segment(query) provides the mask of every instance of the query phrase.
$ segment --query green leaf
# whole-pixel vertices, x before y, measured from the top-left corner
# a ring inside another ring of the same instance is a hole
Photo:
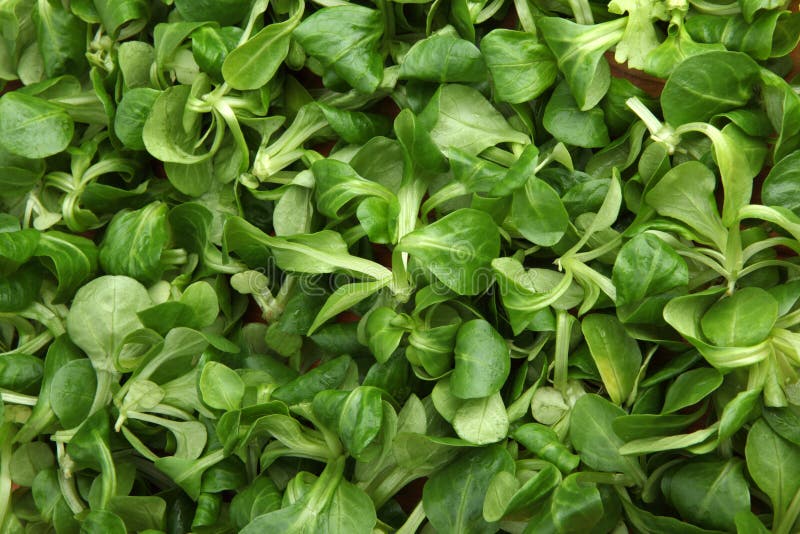
[[[158,530],[165,524],[167,505],[166,501],[160,497],[154,496],[117,496],[109,500],[109,509],[123,520],[127,530],[141,532],[149,529]]]
[[[130,88],[134,88],[149,87],[151,82],[150,77],[150,69],[155,60],[155,51],[153,46],[149,43],[138,41],[128,41],[120,44],[118,51],[118,62],[122,78],[126,86]]]
[[[569,216],[557,192],[550,185],[532,175],[523,187],[514,192],[511,209],[510,222],[524,237],[536,245],[547,246],[552,246],[559,242],[566,232],[569,225]]]
[[[592,107],[585,110],[580,109],[572,95],[566,82],[562,82],[555,89],[548,100],[543,119],[543,124],[546,130],[558,140],[568,145],[573,145],[586,148],[602,147],[609,143],[609,137],[602,109],[598,107]]]
[[[34,159],[49,157],[66,149],[72,139],[74,130],[73,120],[62,108],[45,100],[17,92],[10,92],[0,97],[0,144],[6,150],[16,155]]]
[[[722,440],[730,438],[747,423],[758,406],[761,396],[761,391],[754,389],[738,393],[725,407],[720,418],[719,435],[719,439]]]
[[[798,147],[799,142],[797,135],[800,131],[798,120],[800,116],[800,98],[783,78],[769,71],[761,70],[761,77],[762,85],[761,89],[764,101],[765,110],[771,125],[778,134],[778,138],[775,142],[773,157],[777,163]]]
[[[358,459],[368,446],[378,437],[383,421],[383,410],[381,394],[377,388],[361,386],[353,390],[347,397],[342,405],[338,423],[339,431],[343,443],[352,456]]]
[[[394,201],[387,201],[381,198],[375,197],[368,197],[359,203],[356,212],[357,219],[363,228],[371,242],[376,243],[387,244],[393,242],[396,238],[397,217],[399,214],[399,204]]]
[[[426,515],[433,526],[438,532],[481,533],[491,533],[496,531],[496,526],[484,521],[482,516],[483,502],[490,483],[498,471],[513,471],[513,461],[504,448],[498,445],[468,451],[448,466],[432,475],[424,486],[422,501]]]
[[[0,278],[0,312],[19,312],[25,309],[35,300],[39,293],[39,289],[41,285],[41,279],[38,273],[30,270],[22,270],[10,275]]]
[[[596,395],[590,394],[581,397],[575,404],[572,410],[570,420],[570,438],[576,450],[580,454],[582,462],[593,469],[608,472],[621,472],[627,474],[640,484],[645,480],[643,471],[638,462],[633,458],[620,454],[619,449],[624,443],[615,433],[612,426],[614,419],[625,414],[621,408]]]
[[[612,280],[617,290],[617,307],[640,301],[646,297],[664,293],[673,289],[687,287],[689,280],[689,272],[685,260],[660,238],[650,233],[644,233],[638,235],[626,243],[620,250],[616,258],[612,275]]]
[[[370,520],[375,508],[361,498],[361,492],[355,488],[350,493],[346,488],[344,496],[339,494],[339,487],[342,482],[342,471],[344,467],[344,456],[328,463],[323,473],[290,504],[278,510],[259,516],[242,531],[243,534],[279,534],[285,532],[295,532],[299,534],[312,534],[318,532],[330,532],[328,526],[332,519],[331,527],[335,530],[336,517],[329,517],[329,509],[333,509],[336,515],[344,501],[356,502],[360,506],[367,506],[363,514]],[[369,523],[369,521],[360,522],[355,517],[352,523],[343,519],[348,528]],[[334,508],[333,500],[335,496],[339,496],[339,501]],[[299,476],[303,476],[302,471]]]
[[[789,532],[797,518],[797,512],[787,513],[800,492],[800,447],[787,441],[774,432],[763,419],[757,421],[751,428],[748,434],[745,451],[748,472],[758,486],[770,499],[773,509],[773,528],[785,528]]]
[[[108,226],[105,237],[99,251],[100,264],[108,274],[129,276],[147,284],[151,284],[158,280],[164,268],[161,262],[161,256],[169,241],[169,229],[167,219],[167,205],[162,202],[154,202],[138,210],[120,212],[115,215]]]
[[[556,81],[557,69],[555,59],[546,46],[538,41],[534,35],[525,32],[502,29],[494,29],[480,40],[480,47],[492,78],[492,82],[497,100],[514,104],[529,101],[539,96]]]
[[[785,24],[784,20],[789,13],[779,10],[774,10],[767,13],[760,14],[753,19],[751,14],[751,20],[746,20],[741,15],[737,16],[722,17],[713,15],[702,15],[688,19],[685,25],[687,30],[691,37],[700,42],[709,43],[721,43],[729,50],[743,52],[760,61],[766,60],[771,57],[784,55],[796,45],[797,24]],[[790,36],[794,33],[795,37]],[[775,28],[779,26],[784,28]]]
[[[25,229],[16,231],[0,232],[0,274],[5,275],[11,274],[34,255],[40,237],[40,233],[33,229]]]
[[[669,8],[660,4],[644,3],[627,0],[613,0],[608,7],[609,12],[622,15],[627,12],[628,20],[622,37],[616,48],[614,56],[616,63],[626,63],[630,69],[644,69],[648,55],[659,45],[660,35],[653,26],[659,22],[669,20]]]
[[[733,459],[726,461],[709,461],[689,462],[672,473],[661,482],[666,495],[684,519],[708,528],[714,528],[729,531],[734,529],[734,518],[738,512],[750,509],[750,495],[748,485],[744,475],[744,463],[740,460]]]
[[[760,519],[753,513],[749,511],[741,511],[736,514],[735,518],[736,530],[737,534],[744,534],[748,533],[757,534],[769,534],[770,531],[766,528]]]
[[[198,126],[198,114],[188,112],[185,107],[191,92],[191,87],[184,85],[177,85],[169,88],[159,94],[152,105],[150,112],[143,126],[142,137],[145,147],[149,153],[160,160],[167,162],[186,164],[195,164],[206,160],[212,156],[212,152],[196,153],[196,142],[199,135]]]
[[[289,51],[292,32],[297,26],[302,16],[305,3],[301,2],[300,7],[289,19],[283,22],[270,24],[261,30],[255,35],[228,54],[222,66],[222,74],[225,80],[231,87],[241,90],[250,90],[257,89],[265,85],[271,80],[286,58]]]
[[[489,522],[498,522],[506,513],[508,504],[520,487],[520,483],[512,473],[505,471],[500,471],[493,477],[487,490],[487,493],[483,508],[483,518]]]
[[[442,149],[454,148],[462,150],[475,156],[487,148],[503,142],[512,142],[526,144],[530,141],[526,135],[512,128],[501,114],[476,90],[467,86],[454,84],[440,86],[419,118],[421,124],[429,129],[432,140]]]
[[[348,164],[330,159],[324,159],[314,163],[312,171],[316,180],[316,191],[317,209],[326,216],[335,219],[346,218],[352,210],[353,201],[359,197],[377,197],[388,202],[395,201],[395,195],[381,184],[365,179],[357,174]]]
[[[790,210],[800,216],[800,201],[798,195],[800,191],[800,151],[796,151],[777,162],[772,168],[763,183],[761,194],[762,201],[765,205],[778,206]]]
[[[281,494],[272,479],[267,476],[263,475],[258,477],[249,485],[235,495],[231,501],[230,512],[233,523],[239,529],[243,528],[254,519],[259,516],[279,509],[281,504]]]
[[[114,133],[126,147],[135,150],[145,150],[145,145],[143,139],[143,129],[148,116],[160,92],[154,89],[146,87],[138,87],[125,92],[118,105],[114,120]]]
[[[652,534],[720,534],[720,531],[713,531],[701,528],[673,517],[655,515],[649,512],[636,507],[632,503],[629,497],[621,499],[626,515],[632,526],[643,533]]]
[[[126,534],[127,530],[123,521],[119,516],[108,510],[92,510],[86,517],[81,525],[81,534]]]
[[[72,341],[85,352],[99,369],[113,370],[112,357],[119,351],[126,336],[142,326],[136,313],[150,305],[151,301],[146,289],[138,281],[122,276],[103,276],[93,280],[79,289],[75,296],[66,321],[66,328]]]
[[[95,0],[94,4],[103,25],[110,34],[115,38],[124,39],[139,33],[148,22],[150,7],[145,0],[129,0],[125,1],[105,0]]]
[[[75,16],[61,3],[55,0],[37,0],[36,7],[32,12],[32,18],[36,27],[36,38],[41,55],[46,76],[51,78],[60,74],[82,72],[86,67],[86,24]]]
[[[601,314],[593,314],[585,317],[582,322],[582,331],[591,352],[592,358],[599,371],[609,395],[615,404],[621,404],[626,401],[634,387],[642,361],[642,355],[636,340],[629,336],[617,318],[611,315]]]
[[[612,425],[615,432],[619,437],[626,441],[663,436],[670,436],[679,433],[702,417],[707,412],[703,407],[684,415],[661,415],[638,413],[621,416],[614,420]]]
[[[715,391],[722,384],[723,378],[717,369],[704,367],[688,371],[678,376],[673,384],[668,388],[662,410],[663,414],[673,413],[697,403]]]
[[[210,361],[203,366],[198,386],[204,403],[213,408],[230,411],[239,409],[245,392],[245,385],[242,379],[235,371],[224,365],[216,362]]]
[[[779,7],[783,5],[782,3],[775,0],[742,0],[742,13],[744,18],[748,23],[752,22],[754,14],[762,9],[767,10],[771,10]]]
[[[745,105],[754,94],[754,87],[758,79],[759,66],[748,55],[738,52],[712,51],[707,53],[688,57],[675,68],[664,87],[661,97],[661,104],[666,121],[673,127],[692,122],[706,122],[713,116]]]
[[[24,193],[28,191],[36,185],[45,173],[45,162],[38,159],[31,159],[13,154],[4,148],[0,142],[0,184],[3,188],[0,197]]]
[[[238,0],[175,0],[174,3],[178,12],[184,20],[197,21],[215,21],[224,26],[241,22],[247,15],[251,8],[251,5],[256,3],[243,3]]]
[[[468,399],[486,397],[498,393],[506,381],[510,372],[510,362],[509,349],[504,339],[486,320],[476,319],[464,323],[459,327],[454,351],[455,357],[455,366],[450,382],[451,391],[457,398]]]
[[[491,282],[490,262],[499,254],[500,245],[498,227],[487,213],[471,209],[460,209],[433,223],[411,233],[402,238],[397,248],[412,255],[449,289],[464,295],[474,295],[484,290]]]
[[[568,532],[591,531],[600,520],[604,512],[603,503],[596,484],[581,482],[578,473],[566,478],[554,493],[551,509],[554,523],[560,532]]]
[[[467,83],[484,81],[487,76],[486,65],[477,47],[469,41],[460,38],[452,32],[443,31],[423,40],[417,41],[405,55],[400,66],[400,78],[442,83],[449,82],[460,82]]]
[[[577,467],[580,461],[580,457],[571,453],[567,446],[562,443],[554,430],[547,426],[535,423],[529,423],[521,426],[514,431],[512,437],[531,452],[555,465],[562,473],[569,473]]]
[[[344,141],[354,144],[363,144],[378,136],[382,135],[388,132],[390,125],[389,119],[383,115],[343,110],[321,103],[317,103],[331,127]]]
[[[58,286],[54,302],[65,302],[74,294],[75,290],[95,272],[97,267],[98,252],[93,242],[85,238],[56,231],[52,231],[41,234],[34,256],[48,259],[43,261],[47,267],[53,271],[58,281]]]
[[[217,450],[197,459],[190,459],[175,457],[162,457],[154,461],[155,467],[170,478],[194,500],[198,498],[201,490],[202,478],[204,472],[209,468],[223,460],[224,456],[221,450]]]
[[[497,258],[492,261],[492,267],[497,278],[503,305],[507,312],[515,335],[527,327],[541,313],[548,313],[547,307],[566,310],[581,304],[583,297],[583,290],[573,282],[571,276],[548,269],[525,269],[520,262],[512,258]]]
[[[463,402],[455,412],[452,422],[453,427],[460,438],[477,445],[484,445],[498,442],[507,436],[509,428],[509,421],[502,398],[498,392],[486,397],[470,399]]]
[[[37,474],[42,471],[49,469],[55,466],[55,456],[47,444],[40,442],[31,442],[20,446],[14,452],[11,458],[10,463],[11,478],[14,483],[22,486],[31,487]]]
[[[17,353],[5,355],[3,359],[0,359],[0,387],[8,390],[26,394],[38,391],[41,382],[43,377],[43,365],[42,360],[31,355]]]
[[[243,36],[243,31],[240,27],[230,26],[218,28],[206,25],[199,28],[191,34],[191,47],[193,57],[200,69],[216,81],[223,79],[222,66],[229,53],[233,51],[238,45]]]
[[[774,326],[778,316],[778,303],[773,296],[764,290],[756,287],[746,287],[737,291],[729,297],[723,297],[706,311],[701,320],[702,333],[714,344],[723,347],[746,347],[755,345],[765,340]]]
[[[359,92],[367,94],[374,93],[383,78],[383,60],[377,49],[378,42],[383,32],[383,22],[379,11],[356,5],[340,5],[321,9],[303,21],[294,31],[292,35],[308,54],[318,59],[326,69],[332,69],[339,76]]]
[[[336,389],[345,379],[352,364],[352,359],[348,356],[340,356],[313,369],[276,389],[273,393],[272,398],[284,402],[289,405],[297,404],[303,402],[310,402],[318,392],[330,389]]]
[[[238,217],[230,217],[225,224],[223,242],[228,251],[235,251],[247,261],[259,265],[266,259],[265,246],[271,250],[279,267],[284,270],[317,274],[333,272],[337,270],[353,271],[370,277],[376,280],[385,280],[391,276],[391,272],[380,264],[349,254],[347,245],[339,234],[331,230],[326,230],[312,234],[304,234],[282,238],[269,236],[251,224]]]
[[[559,69],[564,75],[579,110],[586,111],[595,107],[607,92],[611,80],[609,64],[602,54],[621,39],[627,19],[623,18],[595,25],[582,25],[559,17],[542,17],[537,20],[536,25],[546,43],[557,60]]]
[[[404,172],[412,171],[415,176],[426,176],[430,174],[447,170],[447,163],[444,157],[433,140],[430,133],[420,119],[410,109],[403,109],[395,119],[393,127],[403,155]]]
[[[80,424],[89,414],[90,407],[92,403],[97,380],[90,361],[82,359],[72,361],[67,363],[56,371],[52,379],[49,390],[50,406],[62,425],[66,428],[73,428]]]
[[[353,307],[360,302],[368,298],[381,289],[389,284],[390,280],[380,280],[347,284],[340,287],[330,295],[314,319],[314,321],[309,328],[307,334],[310,335],[319,329],[325,322],[339,314]]]
[[[698,161],[690,161],[679,165],[668,171],[662,178],[646,195],[646,200],[659,214],[679,220],[697,232],[698,238],[704,242],[716,244],[723,251],[727,233],[718,214],[714,193],[716,178],[713,172]]]
[[[701,320],[704,314],[714,303],[718,301],[724,288],[713,287],[701,292],[675,298],[666,305],[663,313],[664,319],[686,339],[691,342],[708,362],[718,369],[731,369],[739,367],[748,366],[766,359],[771,351],[769,347],[765,342],[751,347],[718,347],[707,342],[701,330]]]
[[[341,480],[331,500],[330,505],[321,519],[319,532],[332,534],[340,532],[371,532],[375,528],[377,517],[374,503],[366,492],[354,484],[346,480]]]
[[[792,406],[779,408],[773,407],[763,407],[762,414],[764,419],[773,431],[783,438],[795,444],[800,445],[800,415]]]
[[[628,442],[619,449],[620,453],[626,455],[638,455],[655,453],[665,451],[671,451],[684,449],[697,450],[699,447],[701,451],[713,450],[717,443],[717,439],[713,439],[717,433],[717,423],[709,427],[683,434],[660,437],[656,437],[636,439]]]

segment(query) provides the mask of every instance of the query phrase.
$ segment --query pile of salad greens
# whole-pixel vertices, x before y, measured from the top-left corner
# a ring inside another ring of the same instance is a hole
[[[800,529],[800,83],[793,85],[791,53],[800,40],[800,17],[779,0],[361,0],[5,0],[0,3],[0,368],[0,532],[17,533],[523,533],[793,533]],[[624,63],[633,79],[649,79],[648,92],[617,75]]]

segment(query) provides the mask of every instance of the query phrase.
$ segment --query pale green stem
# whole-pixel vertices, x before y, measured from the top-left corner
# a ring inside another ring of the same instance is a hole
[[[57,474],[59,486],[62,495],[71,511],[75,514],[81,513],[85,508],[84,504],[78,493],[75,483],[75,479],[72,475],[73,462],[66,453],[64,444],[57,441],[56,446],[57,460],[60,467]]]
[[[567,0],[574,15],[575,20],[578,24],[589,25],[594,24],[593,14],[592,14],[590,5],[588,0]]]
[[[792,528],[796,522],[798,517],[800,514],[800,491],[795,493],[795,494],[788,508],[783,516],[778,523],[777,518],[777,510],[776,513],[776,518],[777,526],[774,531],[775,534],[788,534],[793,531]]]
[[[104,445],[98,448],[102,459],[99,459],[101,466],[105,465],[109,467],[108,469],[103,469],[101,475],[101,488],[102,486],[101,499],[99,505],[99,509],[106,509],[110,500],[116,495],[117,489],[117,479],[114,464],[114,460],[108,447]]]
[[[619,247],[622,241],[622,235],[618,235],[617,237],[593,250],[581,253],[575,254],[571,259],[585,263],[591,261],[604,255],[607,253],[612,251]]]
[[[693,252],[689,250],[675,250],[680,255],[689,258],[708,267],[721,276],[727,279],[729,278],[729,274],[722,265],[704,255]]]
[[[736,223],[728,230],[728,238],[726,243],[725,256],[725,269],[728,273],[728,287],[727,294],[732,294],[735,288],[735,284],[740,275],[743,265],[741,239],[741,236],[738,223]]]
[[[76,187],[73,176],[65,172],[58,171],[49,173],[44,178],[45,185],[54,187],[66,193],[70,193],[76,190]]]
[[[111,394],[112,385],[117,382],[119,378],[116,374],[110,371],[99,369],[95,369],[97,377],[97,385],[94,399],[89,412],[90,415],[104,408],[108,403],[109,398]]]
[[[788,329],[800,323],[800,310],[796,310],[778,319],[775,325],[776,328]]]
[[[800,244],[794,239],[783,237],[773,237],[751,244],[744,249],[742,253],[743,261],[748,261],[753,256],[764,250],[779,246],[783,246],[792,250],[796,253],[800,254]]]
[[[531,12],[530,5],[527,0],[514,0],[514,6],[518,16],[519,21],[523,31],[534,35],[537,35],[536,27],[534,19],[534,14]]]
[[[30,406],[35,406],[38,400],[38,398],[34,396],[26,395],[8,391],[4,390],[0,390],[0,399],[5,403]]]
[[[727,4],[720,4],[712,1],[704,0],[689,0],[689,2],[698,12],[711,14],[719,16],[736,15],[742,12],[739,2],[735,1]]]
[[[680,135],[669,125],[660,121],[637,97],[632,97],[626,100],[626,104],[639,118],[644,123],[651,135],[653,141],[664,143],[667,147],[669,153],[673,154],[677,146],[680,142]]]
[[[125,174],[134,174],[135,168],[129,161],[122,158],[108,158],[100,161],[88,168],[81,178],[79,188],[81,190],[89,183],[102,175],[114,172]]]
[[[443,203],[458,197],[469,194],[469,192],[464,184],[460,182],[452,182],[439,190],[428,198],[423,204],[421,210],[421,215],[423,219],[435,208]]]
[[[584,472],[582,472],[577,475],[579,480],[582,482],[601,484],[624,486],[629,486],[635,484],[636,482],[633,478],[625,474],[619,473]]]
[[[576,276],[576,278],[580,278],[584,280],[589,280],[596,284],[612,301],[616,301],[616,288],[610,279],[584,264],[583,263],[570,260],[564,265],[565,269],[571,269]]]
[[[716,261],[721,265],[725,263],[726,257],[723,253],[713,249],[701,247],[693,248],[687,247],[683,250],[693,250],[710,258]]]
[[[260,178],[264,178],[283,169],[289,165],[302,158],[305,152],[301,147],[275,156],[265,154],[260,157],[257,156],[254,165],[253,174]]]
[[[181,248],[175,249],[168,249],[161,252],[160,263],[165,266],[178,266],[186,264],[188,258],[188,254],[186,250]]]
[[[256,0],[253,4],[248,19],[237,46],[241,45],[248,41],[253,32],[254,26],[259,17],[267,10],[269,4],[269,0]]]
[[[415,507],[404,523],[396,532],[396,534],[415,534],[426,518],[425,512],[423,506],[421,499]]]
[[[0,530],[4,530],[5,521],[8,513],[11,509],[11,497],[12,491],[11,468],[12,444],[15,432],[15,426],[11,423],[2,423],[0,426]]]
[[[23,317],[34,320],[44,325],[53,336],[57,337],[66,332],[64,324],[61,316],[50,308],[38,302],[34,302],[19,314]]]
[[[783,267],[792,270],[800,270],[800,265],[783,260],[765,260],[751,265],[741,270],[738,275],[738,279],[750,274],[760,269],[768,267]]]
[[[557,310],[557,316],[556,329],[554,379],[555,388],[566,395],[568,380],[569,348],[569,344],[571,336],[572,323],[570,313],[564,310]]]
[[[480,156],[485,159],[505,167],[509,167],[515,163],[518,158],[514,153],[495,147],[489,147],[479,154]]]
[[[388,475],[381,479],[376,486],[368,488],[367,492],[370,496],[375,504],[376,508],[380,508],[387,502],[401,489],[408,483],[416,478],[415,474],[404,469],[398,466],[397,468],[390,471]]]

